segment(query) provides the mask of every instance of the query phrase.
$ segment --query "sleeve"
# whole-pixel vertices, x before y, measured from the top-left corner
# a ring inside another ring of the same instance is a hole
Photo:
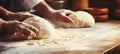
[[[25,10],[29,11],[33,9],[32,8],[41,2],[45,0],[18,0],[25,9]]]

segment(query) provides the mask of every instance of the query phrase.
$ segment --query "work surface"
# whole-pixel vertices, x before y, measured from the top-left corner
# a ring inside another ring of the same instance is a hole
[[[120,22],[118,21],[111,21],[107,22],[102,22],[96,23],[96,25],[94,27],[90,28],[84,28],[68,29],[63,29],[61,28],[57,29],[56,36],[61,36],[64,38],[58,39],[60,38],[52,40],[49,39],[35,40],[18,41],[14,42],[2,42],[1,40],[0,45],[0,54],[104,54],[104,52],[106,52],[115,47],[119,45],[120,45]],[[65,38],[67,39],[64,39]]]

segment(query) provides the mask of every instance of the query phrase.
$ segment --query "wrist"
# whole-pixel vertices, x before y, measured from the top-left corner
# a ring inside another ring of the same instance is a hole
[[[44,17],[48,19],[51,18],[56,11],[57,10],[52,9],[48,11],[47,11],[45,15],[44,13]]]

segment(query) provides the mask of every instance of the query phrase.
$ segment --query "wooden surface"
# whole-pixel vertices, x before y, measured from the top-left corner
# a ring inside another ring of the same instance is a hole
[[[96,23],[96,25],[94,27],[90,28],[84,28],[68,29],[57,29],[57,35],[60,36],[60,35],[67,36],[76,35],[80,37],[81,38],[76,39],[75,37],[72,39],[68,39],[68,41],[65,40],[65,42],[61,44],[62,43],[56,42],[59,44],[48,44],[50,45],[44,44],[42,45],[40,41],[42,40],[28,40],[24,41],[10,42],[2,42],[1,40],[0,45],[0,54],[104,54],[104,53],[109,51],[113,48],[119,45],[120,45],[120,22],[118,21],[110,21],[108,22],[102,22]],[[54,43],[56,43],[55,41]]]

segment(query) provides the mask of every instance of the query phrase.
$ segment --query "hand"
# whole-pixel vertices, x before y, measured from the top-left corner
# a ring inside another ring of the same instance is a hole
[[[67,16],[73,13],[73,11],[69,10],[62,9],[60,10],[56,10],[51,12],[47,17],[47,19],[48,19],[57,24],[59,22],[69,23],[73,23],[73,20]]]
[[[15,13],[10,13],[8,16],[7,20],[15,20],[22,21],[30,17],[32,17],[32,15],[30,13],[26,12],[17,12]]]
[[[19,40],[32,39],[36,39],[39,31],[34,27],[31,26],[27,24],[21,23],[23,22],[15,21],[7,21],[3,24],[2,28],[3,27],[1,31],[1,36],[0,37],[4,40]]]
[[[72,11],[63,9],[59,10],[56,10],[52,8],[44,1],[41,2],[37,5],[34,7],[33,6],[34,11],[35,9],[36,11],[39,15],[41,15],[47,19],[48,19],[54,23],[56,24],[60,24],[58,22],[71,23],[73,23],[73,19],[72,21],[71,18],[70,19],[67,15],[72,13]]]

